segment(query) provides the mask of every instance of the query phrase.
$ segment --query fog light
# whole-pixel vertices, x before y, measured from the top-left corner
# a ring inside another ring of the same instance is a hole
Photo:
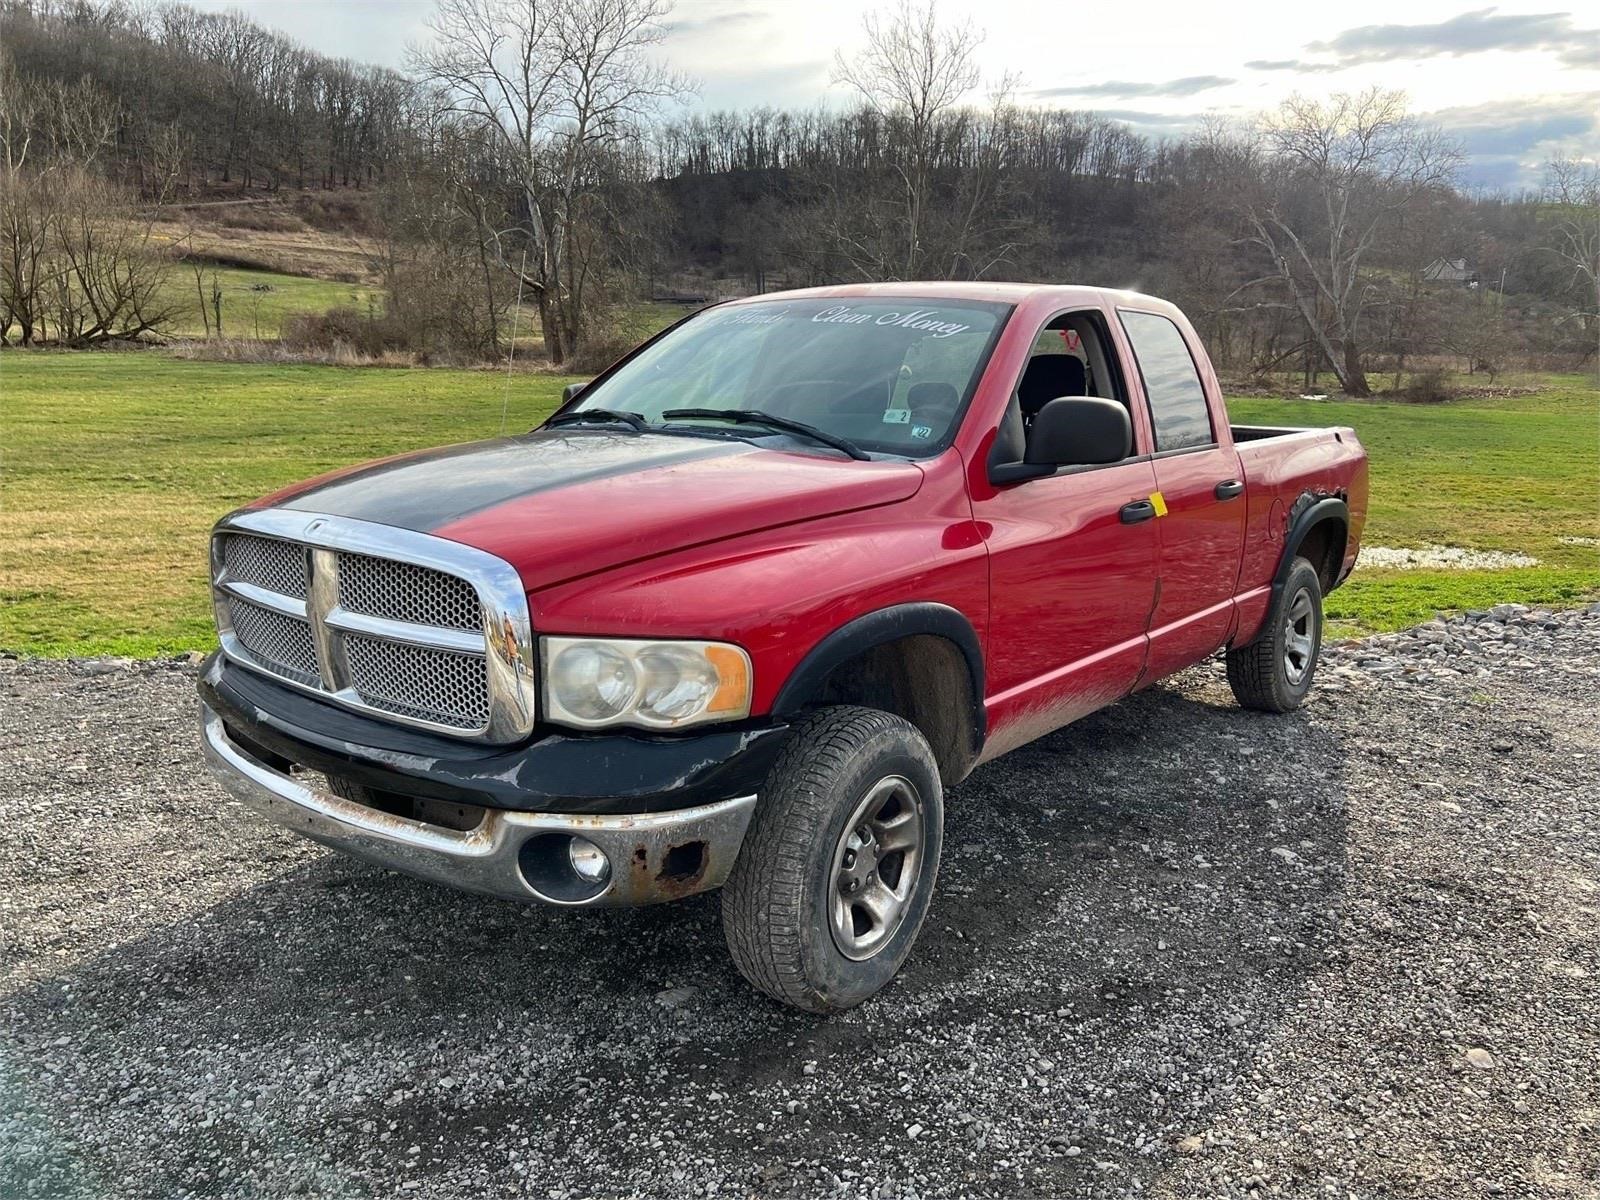
[[[609,874],[610,868],[609,862],[603,851],[595,844],[580,837],[573,837],[569,844],[568,853],[570,864],[575,874],[588,883],[597,883],[604,880]]]

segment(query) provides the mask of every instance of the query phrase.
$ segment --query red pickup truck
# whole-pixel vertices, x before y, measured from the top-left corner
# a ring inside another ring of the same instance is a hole
[[[389,868],[502,897],[570,906],[650,903],[719,887],[728,946],[742,974],[771,997],[818,1012],[859,1004],[897,974],[927,913],[940,859],[944,792],[981,763],[1221,651],[1240,703],[1275,713],[1296,708],[1313,683],[1325,595],[1353,569],[1367,502],[1366,455],[1351,429],[1230,428],[1214,372],[1191,326],[1174,306],[1144,295],[1070,286],[924,283],[827,287],[712,306],[670,328],[570,395],[544,426],[525,435],[416,453],[335,472],[271,495],[220,520],[212,537],[212,578],[221,646],[200,679],[204,746],[215,773],[245,804],[303,834]]]

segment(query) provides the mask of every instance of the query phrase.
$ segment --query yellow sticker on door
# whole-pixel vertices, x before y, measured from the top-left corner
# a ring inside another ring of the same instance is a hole
[[[1168,509],[1162,493],[1159,490],[1150,495],[1149,499],[1155,511],[1156,517],[1163,517],[1168,514]]]

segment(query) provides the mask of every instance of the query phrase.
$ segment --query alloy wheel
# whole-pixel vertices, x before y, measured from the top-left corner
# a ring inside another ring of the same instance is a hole
[[[1309,590],[1302,587],[1293,597],[1285,617],[1283,643],[1283,659],[1286,678],[1291,685],[1297,687],[1305,678],[1310,669],[1315,651],[1314,604]]]
[[[836,846],[829,882],[830,926],[836,946],[844,956],[855,961],[867,960],[879,952],[898,930],[908,910],[919,875],[926,836],[926,810],[916,786],[906,778],[896,775],[884,778],[869,788],[855,809]]]

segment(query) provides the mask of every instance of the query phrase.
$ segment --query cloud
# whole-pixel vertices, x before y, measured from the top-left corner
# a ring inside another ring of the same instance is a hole
[[[1447,108],[1427,114],[1427,118],[1461,141],[1470,158],[1465,178],[1477,186],[1500,188],[1534,185],[1545,161],[1600,143],[1600,91]]]
[[[1096,116],[1133,125],[1139,132],[1153,136],[1180,135],[1199,128],[1206,114],[1199,113],[1179,114],[1164,114],[1132,109],[1090,109]]]
[[[667,31],[672,37],[688,36],[715,35],[746,26],[768,23],[769,14],[751,10],[743,10],[716,14],[701,18],[673,20],[667,23]]]
[[[1562,53],[1562,60],[1569,66],[1576,68],[1600,69],[1600,31],[1595,31],[1596,36],[1585,44],[1574,45]]]
[[[1494,7],[1466,12],[1442,22],[1410,25],[1392,24],[1362,26],[1346,30],[1331,39],[1307,44],[1307,51],[1336,55],[1340,65],[1446,56],[1454,57],[1497,50],[1510,51],[1550,50],[1555,52],[1570,66],[1593,65],[1600,31],[1576,27],[1570,13],[1500,14]]]
[[[700,78],[699,108],[703,110],[745,109],[760,105],[801,109],[811,107],[828,94],[831,65],[818,59],[779,65],[730,67],[699,65],[696,70]]]
[[[1323,73],[1343,70],[1345,65],[1338,63],[1314,62],[1297,59],[1285,59],[1281,60],[1249,60],[1243,65],[1248,69],[1262,71],[1292,71],[1302,73]]]
[[[1160,97],[1165,96],[1184,97],[1232,84],[1235,79],[1213,75],[1200,75],[1180,78],[1164,82],[1107,81],[1092,84],[1056,87],[1036,90],[1031,94],[1040,98],[1074,96],[1137,97]]]

